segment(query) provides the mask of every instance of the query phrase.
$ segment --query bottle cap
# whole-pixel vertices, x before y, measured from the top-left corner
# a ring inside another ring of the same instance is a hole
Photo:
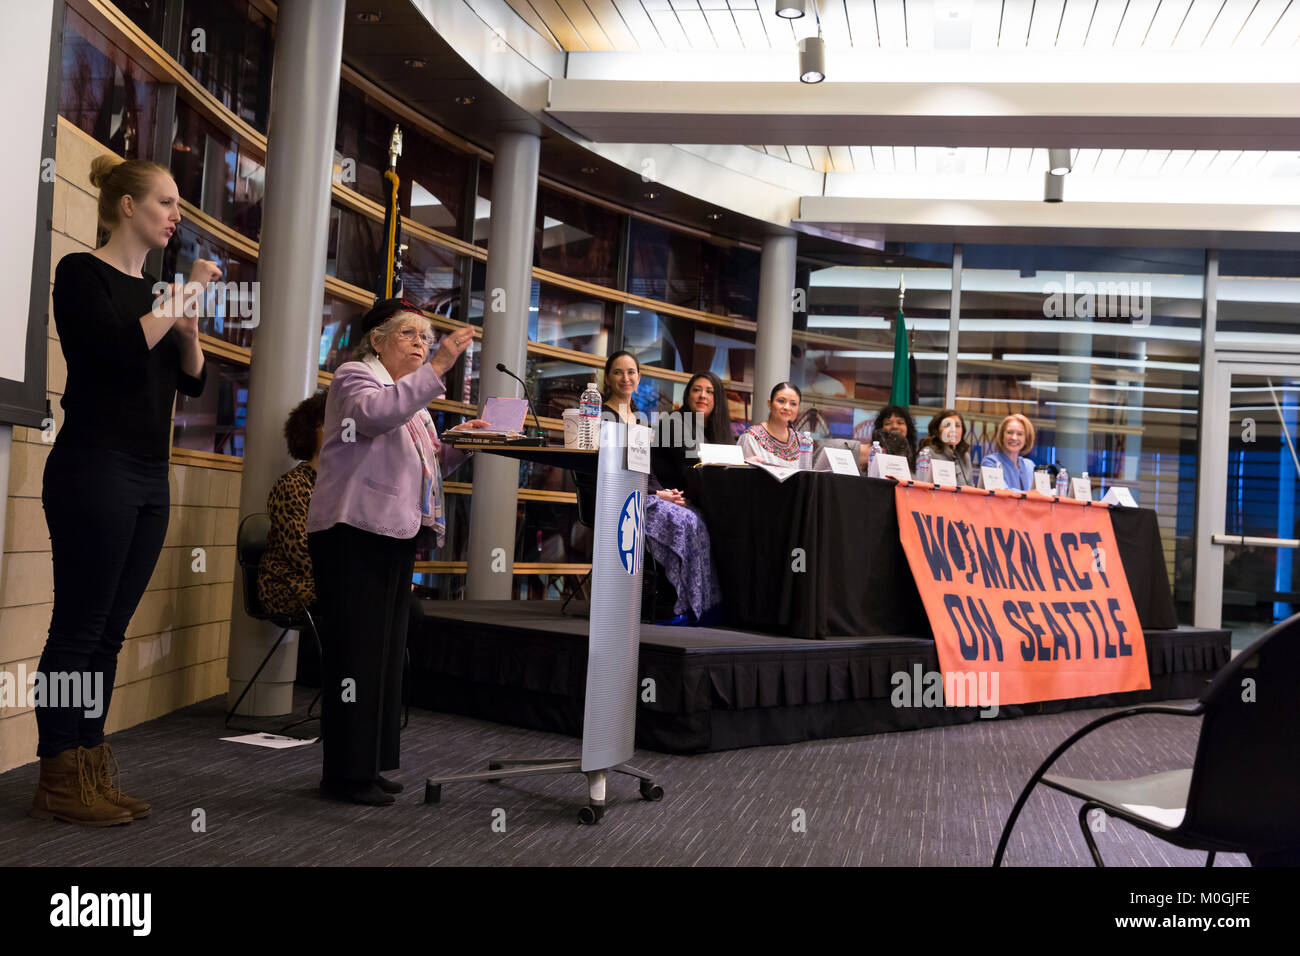
[[[586,390],[597,390],[596,383],[592,382],[588,382],[586,386]]]

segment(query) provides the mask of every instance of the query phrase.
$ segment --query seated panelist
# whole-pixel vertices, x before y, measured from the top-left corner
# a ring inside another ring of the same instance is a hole
[[[921,441],[920,448],[929,450],[933,459],[953,462],[958,485],[971,486],[976,484],[970,453],[970,444],[962,416],[955,409],[945,409],[930,420],[927,437]]]
[[[1007,489],[1026,491],[1033,490],[1035,462],[1024,455],[1034,447],[1035,428],[1027,417],[1019,413],[1013,413],[1006,416],[999,425],[995,434],[995,450],[983,458],[982,467],[1001,467]]]
[[[792,424],[798,416],[801,394],[797,386],[789,382],[781,382],[774,387],[768,401],[769,410],[767,419],[763,422],[749,427],[740,437],[738,442],[746,461],[805,469],[813,468],[813,440],[807,432],[795,432]]]

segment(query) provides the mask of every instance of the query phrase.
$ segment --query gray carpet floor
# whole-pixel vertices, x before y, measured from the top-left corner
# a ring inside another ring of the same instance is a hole
[[[562,756],[577,753],[576,739],[415,709],[403,738],[403,769],[394,775],[408,786],[393,807],[367,808],[324,801],[318,795],[320,744],[277,751],[221,741],[224,699],[215,698],[111,737],[128,791],[154,803],[153,817],[124,827],[95,830],[26,818],[37,773],[34,763],[0,775],[0,865],[236,866],[433,865],[510,866],[984,866],[990,864],[1003,822],[1023,782],[1053,746],[1103,711],[1088,711],[685,757],[638,752],[633,764],[654,773],[667,794],[660,803],[642,802],[632,778],[612,778],[606,816],[598,826],[579,826],[575,813],[587,796],[581,776],[534,777],[496,784],[447,785],[439,805],[423,804],[424,777],[484,769],[486,756]],[[1200,720],[1149,715],[1103,727],[1058,763],[1056,771],[1068,776],[1120,778],[1191,765]],[[1076,820],[1078,801],[1040,787],[1023,812],[1008,850],[1007,866],[1091,866]],[[1113,819],[1096,839],[1111,866],[1202,866],[1205,856],[1170,846]],[[1245,856],[1220,855],[1216,866],[1248,866]],[[252,725],[271,730],[283,719]],[[299,714],[310,696],[299,692]]]

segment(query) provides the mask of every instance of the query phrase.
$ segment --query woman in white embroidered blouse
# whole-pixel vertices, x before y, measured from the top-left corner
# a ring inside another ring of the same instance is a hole
[[[813,441],[808,433],[796,432],[792,426],[799,413],[801,393],[797,386],[789,382],[780,382],[773,388],[768,402],[769,412],[766,422],[750,426],[740,437],[738,443],[746,460],[767,464],[805,469],[813,468]]]

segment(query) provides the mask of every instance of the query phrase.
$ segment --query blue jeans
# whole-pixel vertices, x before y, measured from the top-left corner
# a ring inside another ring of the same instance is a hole
[[[168,462],[106,449],[84,448],[56,443],[45,465],[42,497],[53,553],[54,604],[48,637],[38,666],[42,673],[89,675],[82,685],[102,689],[92,715],[82,699],[75,707],[67,701],[45,701],[35,709],[38,728],[38,757],[52,757],[77,746],[92,748],[101,743],[124,634],[152,575],[165,538],[169,516]]]

